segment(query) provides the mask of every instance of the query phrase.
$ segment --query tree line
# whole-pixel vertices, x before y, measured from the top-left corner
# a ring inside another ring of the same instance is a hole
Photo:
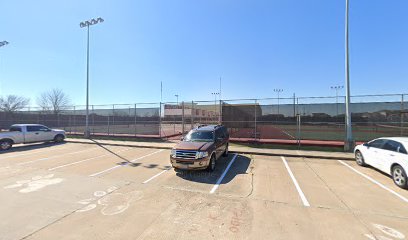
[[[42,93],[37,97],[36,101],[37,105],[41,108],[41,110],[45,112],[49,112],[54,114],[58,114],[69,106],[70,106],[71,102],[69,96],[60,89],[52,89]],[[17,112],[28,108],[30,104],[30,99],[23,96],[11,95],[5,96],[0,96],[0,111],[11,113]]]

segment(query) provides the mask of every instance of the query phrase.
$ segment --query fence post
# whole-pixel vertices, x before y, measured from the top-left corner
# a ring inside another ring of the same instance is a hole
[[[161,111],[162,107],[162,103],[160,101],[159,106],[159,135],[160,139],[162,136],[162,132],[161,132],[162,130],[161,121],[162,109]]]
[[[115,133],[115,104],[113,104],[112,107],[113,107],[112,110],[113,115],[112,116],[112,124],[113,130],[112,134],[114,137]]]
[[[402,94],[401,97],[401,107],[400,122],[400,136],[403,136],[404,132],[404,116],[405,112],[404,109],[405,111],[404,106],[404,94]]]
[[[219,123],[221,126],[222,122],[222,101],[220,98],[219,103]]]
[[[73,106],[73,125],[76,132],[76,120],[75,122],[76,118],[76,108],[77,107]],[[71,131],[72,133],[72,128]]]
[[[182,102],[182,136],[184,136],[185,130],[185,105],[183,100]]]
[[[94,127],[95,129],[95,118],[94,109],[94,105],[92,105],[92,131],[90,133],[91,135],[95,133]]]
[[[192,105],[191,110],[191,129],[195,128],[194,127],[194,120],[195,112],[194,105],[194,101],[192,101],[192,103],[191,107]]]
[[[255,100],[254,109],[254,131],[255,129],[254,134],[254,138],[256,141],[257,137],[257,110],[256,112],[257,104],[257,100]]]
[[[296,119],[296,96],[294,92],[293,97],[293,115]]]
[[[108,137],[110,134],[110,117],[108,113],[107,117],[108,123],[107,121],[108,125],[108,130],[107,128],[108,132]]]
[[[137,106],[135,102],[135,136],[137,136]]]
[[[301,115],[299,114],[296,115],[297,119],[296,117],[297,121],[297,143],[298,147],[300,147],[301,139]]]

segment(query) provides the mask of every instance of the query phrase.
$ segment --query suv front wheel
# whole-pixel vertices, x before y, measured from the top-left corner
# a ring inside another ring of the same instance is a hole
[[[228,155],[228,145],[227,143],[226,147],[225,151],[224,151],[222,156],[225,157],[229,156]]]
[[[213,154],[210,159],[210,162],[208,168],[207,166],[207,171],[212,172],[215,170],[216,164],[215,154]]]

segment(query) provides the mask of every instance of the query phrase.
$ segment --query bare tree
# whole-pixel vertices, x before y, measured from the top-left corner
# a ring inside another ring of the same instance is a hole
[[[5,112],[12,113],[20,110],[26,108],[29,104],[30,100],[27,98],[19,96],[13,95],[7,95],[9,96],[1,97],[0,98],[0,110]]]
[[[70,104],[70,100],[68,96],[60,89],[52,89],[52,90],[42,93],[37,99],[37,104],[45,111],[50,111],[55,114],[59,114],[62,110],[66,109]]]

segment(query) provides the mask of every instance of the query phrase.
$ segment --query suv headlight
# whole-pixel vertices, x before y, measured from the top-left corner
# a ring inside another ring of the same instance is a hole
[[[208,152],[197,152],[196,157],[198,159],[199,159],[203,158],[208,157]]]
[[[177,150],[173,149],[171,151],[171,155],[174,159],[176,156],[176,151]]]

